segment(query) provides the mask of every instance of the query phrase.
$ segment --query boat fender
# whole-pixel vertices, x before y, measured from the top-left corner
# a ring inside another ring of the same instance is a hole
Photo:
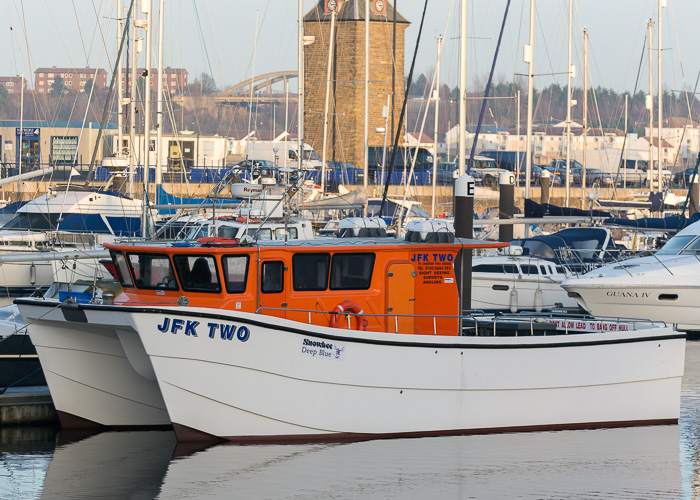
[[[515,314],[518,310],[518,293],[516,289],[515,288],[511,290],[510,295],[510,311]]]
[[[543,293],[542,291],[539,287],[535,292],[534,297],[534,301],[535,311],[539,313],[540,312],[542,312],[543,306]]]
[[[339,320],[342,313],[351,313],[355,314],[358,320],[357,330],[362,331],[366,330],[368,323],[363,315],[363,311],[357,303],[347,300],[336,306],[336,307],[331,313],[330,323],[329,326],[333,328],[338,328]]]

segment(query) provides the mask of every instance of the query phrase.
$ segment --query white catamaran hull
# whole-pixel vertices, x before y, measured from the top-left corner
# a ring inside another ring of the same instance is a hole
[[[684,367],[685,336],[667,327],[633,331],[527,337],[459,337],[404,335],[354,331],[309,325],[273,317],[200,308],[85,306],[72,319],[94,335],[124,342],[126,354],[134,367],[144,367],[149,358],[179,440],[225,439],[242,442],[348,439],[635,425],[678,422],[681,381]],[[49,351],[37,341],[41,362]],[[144,348],[135,342],[137,333]],[[51,336],[49,331],[36,340]],[[66,331],[76,326],[66,323]]]
[[[154,376],[147,366],[140,366],[138,372],[127,358],[117,329],[101,325],[89,325],[68,320],[70,311],[65,314],[55,301],[38,300],[39,307],[20,305],[20,309],[27,324],[30,337],[36,348],[62,427],[67,428],[81,428],[102,426],[113,427],[153,427],[170,425],[170,420],[161,394]],[[127,338],[123,344],[129,346]]]

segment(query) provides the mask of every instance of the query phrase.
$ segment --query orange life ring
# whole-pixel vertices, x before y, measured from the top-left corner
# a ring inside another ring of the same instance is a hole
[[[331,313],[330,323],[329,326],[338,329],[339,319],[342,313],[352,313],[356,315],[358,320],[357,330],[362,331],[366,330],[368,323],[363,315],[363,311],[357,303],[346,300],[337,306]]]

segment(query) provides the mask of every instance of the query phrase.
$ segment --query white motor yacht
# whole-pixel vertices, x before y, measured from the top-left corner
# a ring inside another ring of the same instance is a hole
[[[102,243],[114,241],[115,237],[127,237],[140,236],[141,228],[142,202],[113,192],[82,189],[72,187],[68,189],[56,189],[27,203],[19,209],[14,217],[0,228],[0,258],[5,254],[36,253],[36,259],[22,262],[3,262],[0,266],[0,292],[11,294],[22,294],[39,288],[46,289],[55,281],[71,282],[81,278],[92,279],[98,272],[98,277],[108,277],[96,260],[57,261],[48,258],[48,252],[80,250],[102,248]]]
[[[629,259],[604,266],[577,277],[566,278],[561,286],[584,308],[595,316],[614,317],[631,317],[646,318],[678,325],[679,330],[700,330],[700,310],[697,305],[697,299],[700,288],[700,224],[694,223],[677,233],[656,253]]]

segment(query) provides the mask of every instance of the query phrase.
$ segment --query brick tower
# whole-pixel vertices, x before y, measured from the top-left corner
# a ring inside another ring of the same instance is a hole
[[[382,111],[392,90],[393,29],[394,8],[385,0],[337,0],[334,49],[332,55],[331,86],[329,96],[329,116],[326,155],[328,161],[349,162],[359,168],[363,167],[364,136],[365,62],[365,2],[370,1],[369,84],[369,146],[381,146],[385,143],[383,134],[375,132],[375,128],[385,126],[385,119],[382,115]],[[305,98],[304,121],[305,139],[322,158],[326,82],[331,26],[332,9],[336,0],[321,0],[304,16],[304,34],[315,36],[314,43],[305,47]],[[398,126],[404,90],[404,50],[405,30],[408,26],[409,21],[396,11],[396,58],[394,120],[394,128]],[[387,134],[391,134],[391,116],[389,116]],[[393,144],[393,137],[388,135],[387,146]]]

